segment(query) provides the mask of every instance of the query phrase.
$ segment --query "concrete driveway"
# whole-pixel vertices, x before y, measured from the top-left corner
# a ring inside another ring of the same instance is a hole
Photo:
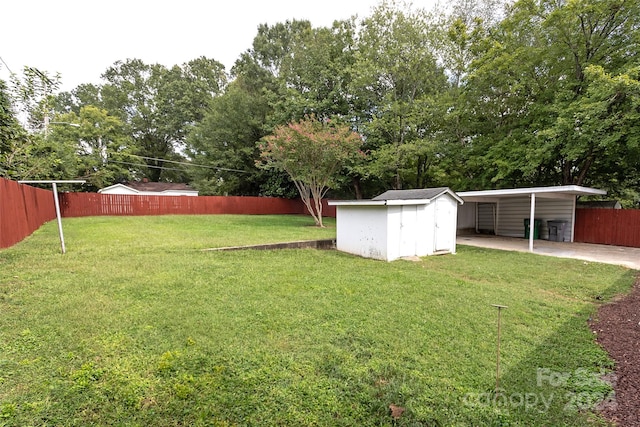
[[[587,261],[621,265],[633,269],[640,270],[640,248],[635,248],[616,246],[595,244],[560,242],[556,242],[544,240],[534,240],[534,254],[578,259]],[[457,237],[457,244],[504,250],[527,252],[529,251],[527,239],[494,236],[490,235],[462,235]]]

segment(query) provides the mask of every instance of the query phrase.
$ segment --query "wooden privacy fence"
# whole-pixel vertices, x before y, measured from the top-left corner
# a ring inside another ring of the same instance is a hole
[[[615,245],[633,247],[640,247],[640,210],[636,209],[576,209],[575,234],[573,239],[577,242]]]
[[[9,247],[19,242],[31,234],[43,224],[56,218],[53,196],[51,191],[32,187],[2,178],[0,178],[0,248]]]
[[[299,200],[262,197],[218,196],[156,196],[106,195],[95,193],[61,193],[62,216],[69,217],[115,215],[220,214],[308,214],[304,204]],[[20,241],[38,229],[42,224],[55,218],[55,208],[51,191],[37,188],[0,178],[0,248],[6,248]],[[582,209],[577,209],[574,240],[577,242],[640,247],[640,210]],[[323,215],[335,218],[335,206],[329,206],[323,200]]]
[[[308,214],[307,210],[301,200],[296,200],[266,197],[224,196],[151,196],[129,195],[110,195],[94,193],[62,193],[60,198],[62,217],[100,216],[172,215],[205,214]],[[335,208],[323,201],[323,216],[335,216]]]

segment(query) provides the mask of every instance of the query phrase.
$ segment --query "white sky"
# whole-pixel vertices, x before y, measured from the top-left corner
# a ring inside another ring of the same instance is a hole
[[[38,68],[51,74],[61,73],[62,90],[68,91],[83,83],[100,83],[100,75],[116,61],[137,58],[149,64],[158,63],[169,66],[183,63],[201,56],[215,59],[224,64],[228,71],[241,53],[250,48],[259,23],[273,24],[293,19],[309,19],[314,27],[331,25],[335,19],[345,19],[356,14],[360,17],[367,17],[380,0],[237,0],[223,1],[201,0],[111,0],[105,1],[85,0],[6,0],[0,10],[0,26],[2,33],[0,44],[0,56],[12,72],[21,75],[24,65]],[[413,0],[413,6],[430,9],[435,0]],[[8,82],[9,72],[4,63],[0,62],[0,78]]]

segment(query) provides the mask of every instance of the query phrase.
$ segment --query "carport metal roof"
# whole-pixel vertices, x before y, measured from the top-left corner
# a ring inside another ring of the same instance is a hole
[[[545,198],[560,198],[567,199],[582,195],[588,196],[597,195],[606,195],[606,191],[598,189],[573,185],[560,186],[538,187],[476,191],[460,192],[456,193],[466,202],[496,202],[502,198],[529,196],[531,200],[530,214],[529,251],[533,252],[535,206],[536,197]]]
[[[535,195],[539,197],[550,198],[571,198],[582,195],[606,195],[606,191],[598,189],[573,185],[567,185],[563,186],[538,187],[524,188],[507,189],[457,192],[457,193],[465,202],[494,202],[501,198],[509,197],[528,196]]]

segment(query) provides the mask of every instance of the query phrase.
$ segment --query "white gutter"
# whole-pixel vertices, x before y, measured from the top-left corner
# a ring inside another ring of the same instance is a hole
[[[328,203],[329,206],[382,206],[386,205],[386,201],[359,200],[329,200]]]

